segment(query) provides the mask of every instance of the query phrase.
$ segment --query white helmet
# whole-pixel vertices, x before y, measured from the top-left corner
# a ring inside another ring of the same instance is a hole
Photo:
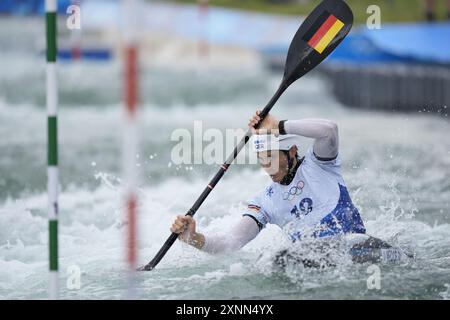
[[[253,138],[253,144],[252,142],[254,152],[262,152],[272,150],[290,150],[291,147],[295,145],[299,148],[300,144],[300,136],[291,134],[283,135],[276,136],[272,134],[268,135],[254,135]]]

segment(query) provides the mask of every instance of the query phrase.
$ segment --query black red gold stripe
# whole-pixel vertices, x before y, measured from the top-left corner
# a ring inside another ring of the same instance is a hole
[[[310,31],[305,35],[304,39],[310,47],[314,48],[317,52],[322,53],[328,46],[344,26],[344,23],[333,15],[325,11],[316,21]]]

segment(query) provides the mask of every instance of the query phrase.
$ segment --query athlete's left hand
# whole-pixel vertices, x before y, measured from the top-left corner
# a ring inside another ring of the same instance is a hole
[[[278,135],[278,129],[279,121],[275,117],[270,114],[267,115],[264,120],[261,124],[258,129],[253,128],[258,124],[259,120],[260,122],[260,117],[259,116],[262,110],[258,110],[252,117],[249,121],[248,125],[250,129],[251,129],[253,134],[261,134],[259,133],[268,134],[274,134]]]

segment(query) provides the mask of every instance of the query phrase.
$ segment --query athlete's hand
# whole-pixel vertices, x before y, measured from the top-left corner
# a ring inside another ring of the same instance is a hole
[[[170,229],[171,232],[179,234],[179,239],[185,242],[189,242],[196,234],[196,223],[194,219],[190,216],[184,216],[178,215],[176,219],[172,225]]]
[[[253,134],[258,134],[262,133],[267,134],[278,134],[278,127],[279,121],[275,117],[270,114],[269,114],[265,117],[263,122],[261,124],[258,129],[253,128],[258,124],[260,120],[260,116],[259,116],[261,112],[259,109],[252,117],[249,121],[248,125],[250,129],[251,129]]]

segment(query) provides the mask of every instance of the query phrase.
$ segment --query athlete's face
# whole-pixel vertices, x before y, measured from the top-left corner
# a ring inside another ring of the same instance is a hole
[[[258,152],[258,158],[260,165],[266,172],[270,176],[273,181],[279,183],[284,177],[288,172],[288,161],[287,157],[283,152],[276,150],[270,151]]]

